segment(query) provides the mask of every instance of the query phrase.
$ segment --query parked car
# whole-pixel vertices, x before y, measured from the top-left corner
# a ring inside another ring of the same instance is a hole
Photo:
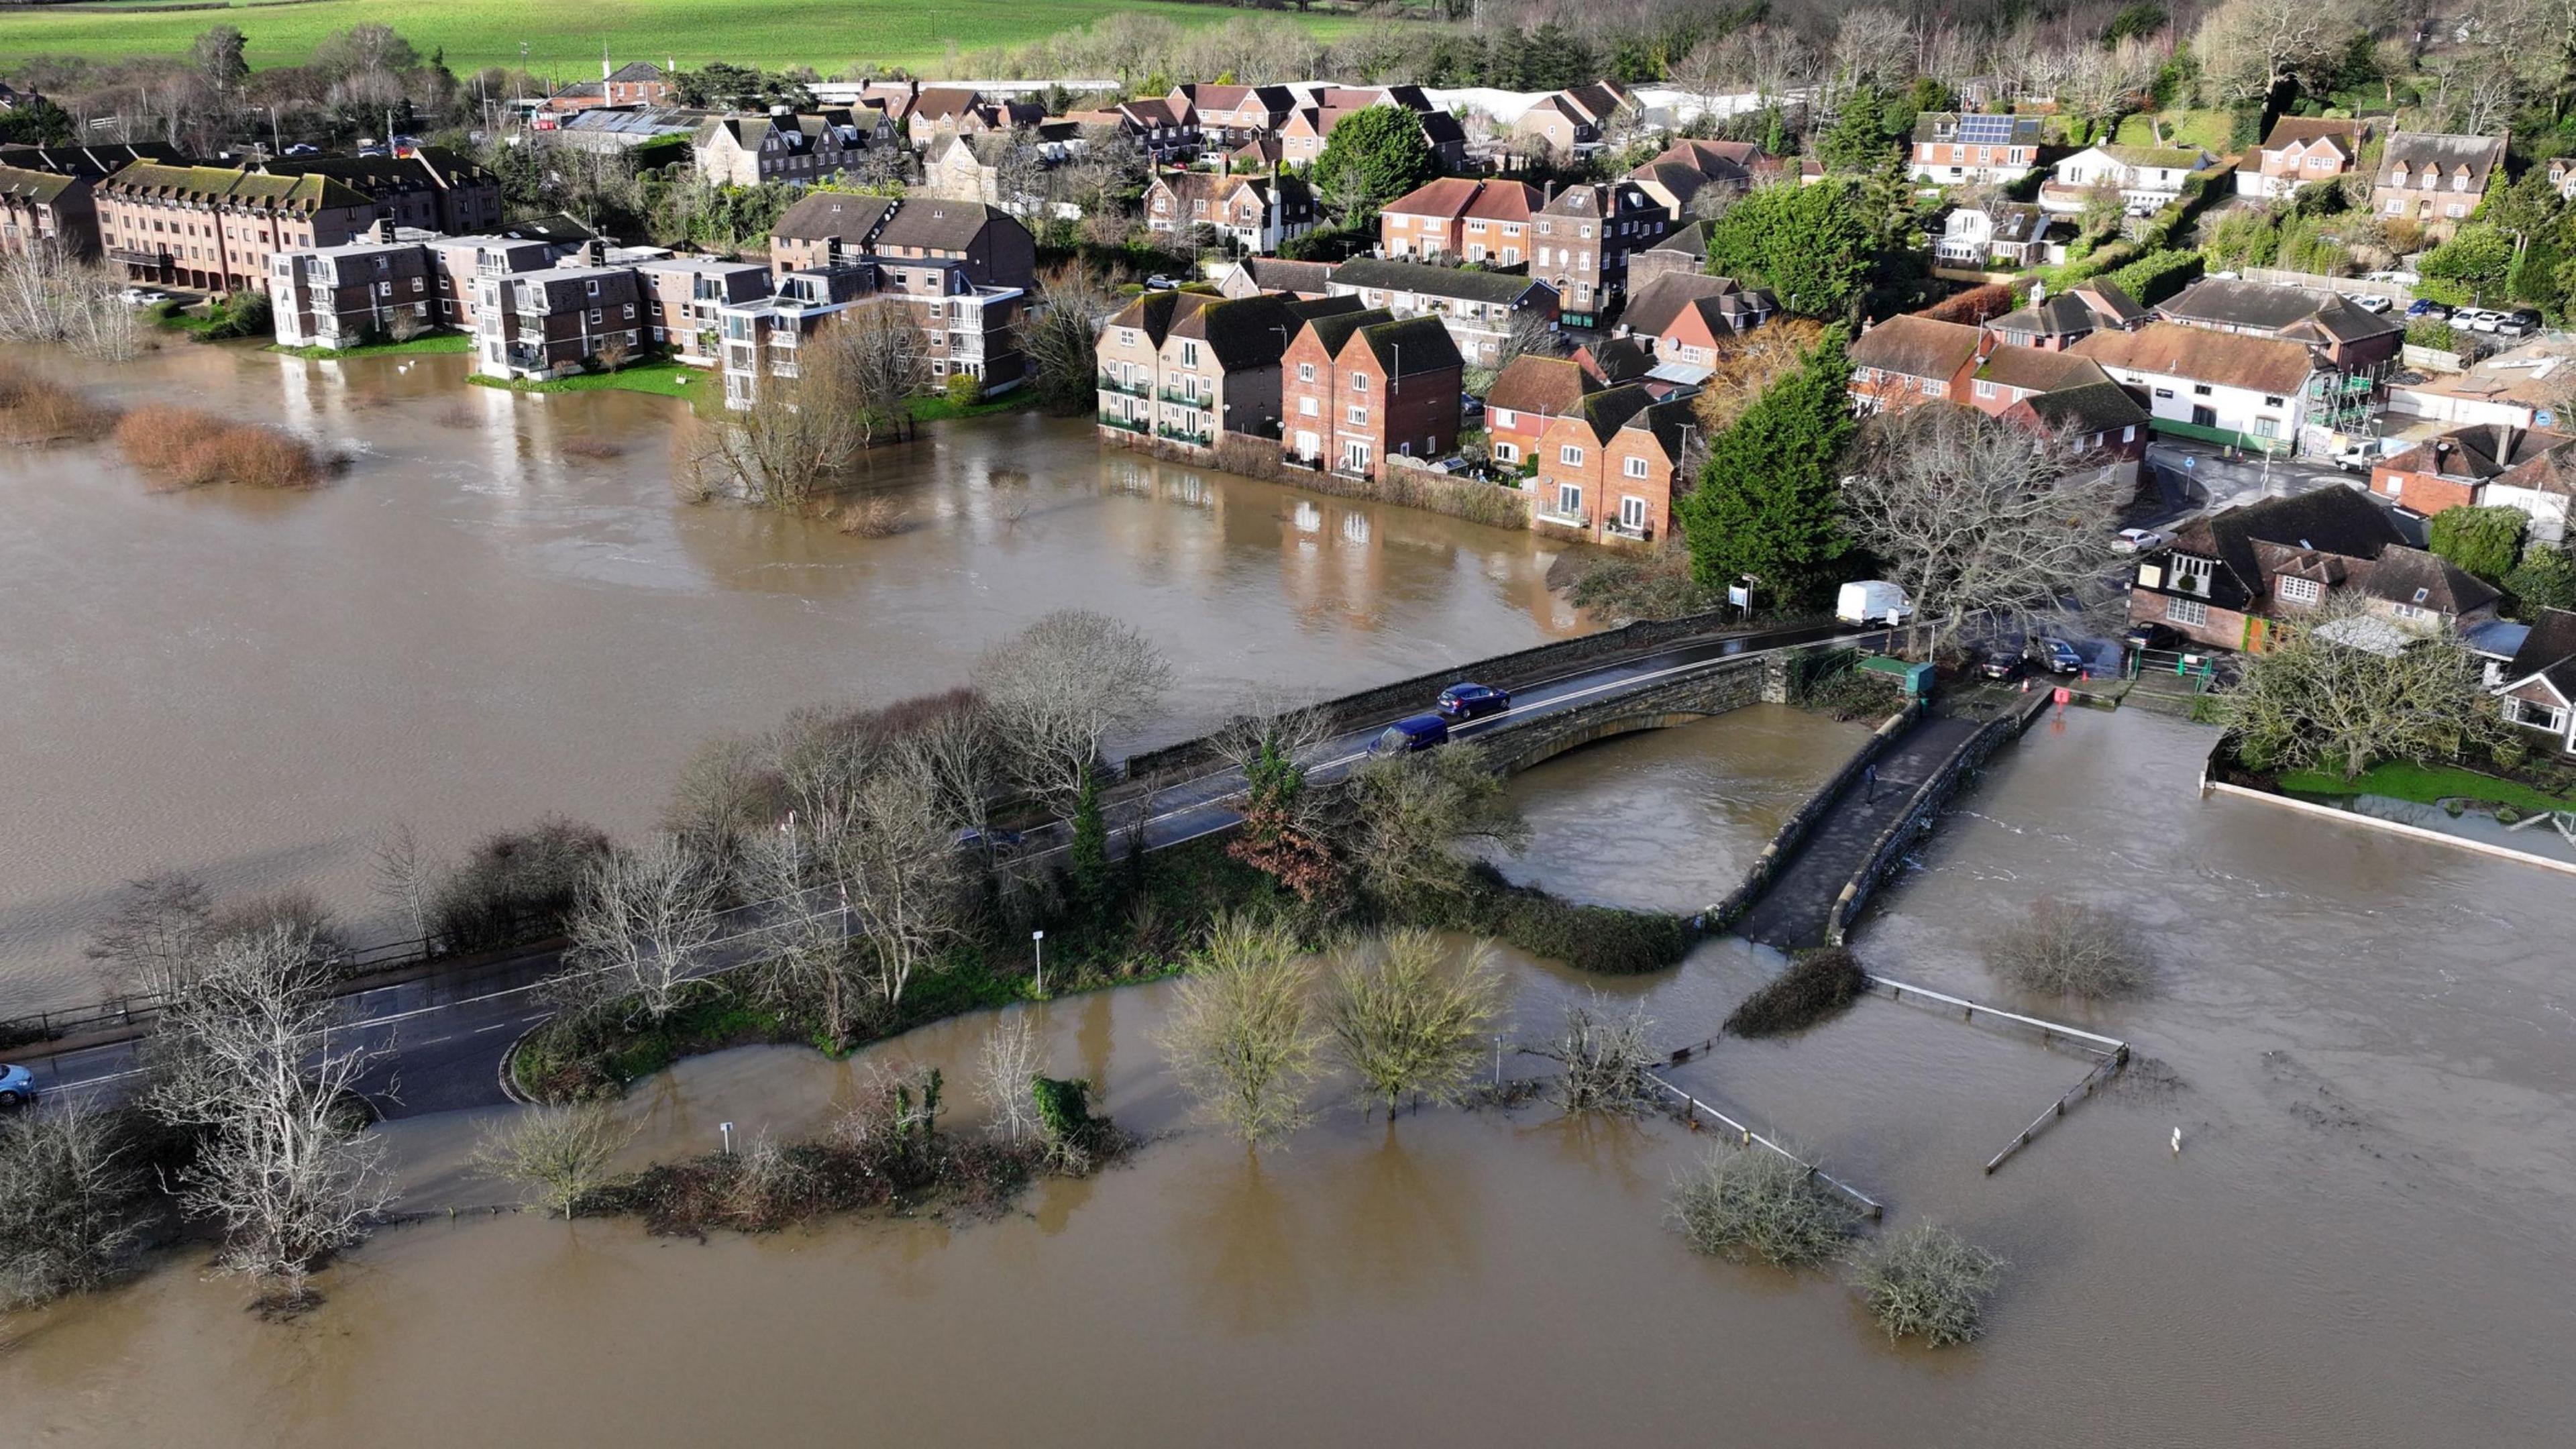
[[[142,307],[156,305],[169,299],[168,294],[157,290],[145,288],[127,288],[120,295],[121,302],[130,307]]]
[[[2168,625],[2155,622],[2143,622],[2132,626],[2122,640],[2128,649],[2143,651],[2166,651],[2179,650],[2190,643],[2187,637]]]
[[[1368,753],[1374,758],[1388,758],[1429,749],[1447,742],[1449,735],[1448,723],[1435,713],[1401,719],[1386,729],[1369,747]]]
[[[2409,320],[2445,321],[2453,316],[2449,308],[2428,299],[2419,299],[2410,304],[2403,314]]]
[[[960,832],[955,845],[961,850],[989,850],[997,852],[1014,850],[1025,844],[1023,833],[999,827],[989,826],[982,829],[969,828]]]
[[[1148,277],[1145,285],[1148,291],[1163,291],[1176,290],[1180,285],[1179,281],[1164,275],[1156,274]]]
[[[2544,321],[2537,312],[2529,309],[2516,309],[2500,314],[2493,330],[2500,336],[2520,338],[2533,335],[2540,331]]]
[[[33,1074],[23,1067],[0,1064],[0,1109],[14,1109],[34,1103],[38,1097]]]
[[[1914,609],[1901,587],[1889,581],[1863,580],[1843,584],[1838,594],[1836,618],[1849,623],[1882,623],[1901,622],[1913,613]]]
[[[2339,470],[2360,474],[2369,474],[2378,463],[2410,446],[2405,440],[2394,438],[2365,439],[2349,446],[2332,455],[2331,461]]]
[[[2031,657],[2042,667],[2052,674],[2069,675],[2082,673],[2087,667],[2087,662],[2082,654],[2066,641],[2054,638],[2042,638],[2032,641]]]
[[[2151,551],[2169,542],[2169,535],[2154,529],[2132,527],[2119,530],[2111,545],[2112,551],[2120,553],[2141,553]]]
[[[2365,311],[2375,314],[2383,314],[2392,310],[2394,304],[2388,298],[2374,294],[2349,293],[2344,295],[2345,300]]]
[[[1485,403],[1471,393],[1462,392],[1460,402],[1460,415],[1462,419],[1475,419],[1482,418],[1486,409]]]
[[[1980,659],[1979,670],[1987,679],[2008,680],[2018,673],[2025,661],[2020,649],[2003,646],[1997,646],[1987,650]]]
[[[2494,332],[2502,319],[2502,314],[2484,309],[2472,308],[2462,308],[2453,313],[2450,324],[2456,329],[2489,333]]]
[[[1461,722],[1508,710],[1511,702],[1509,693],[1502,689],[1474,683],[1463,682],[1444,689],[1438,698],[1437,712],[1445,721]]]

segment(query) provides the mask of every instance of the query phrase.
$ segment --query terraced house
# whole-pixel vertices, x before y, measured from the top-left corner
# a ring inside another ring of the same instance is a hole
[[[1392,458],[1406,456],[1428,460],[1445,456],[1457,446],[1464,361],[1446,329],[1431,317],[1398,318],[1385,309],[1349,310],[1349,298],[1334,298],[1345,309],[1309,319],[1288,348],[1285,359],[1283,443],[1290,463],[1368,478],[1382,477]]]
[[[1509,273],[1467,271],[1415,262],[1360,258],[1333,269],[1328,285],[1333,295],[1356,297],[1364,307],[1387,309],[1394,317],[1432,317],[1445,327],[1467,365],[1488,368],[1500,365],[1505,346],[1516,325],[1543,329],[1554,322],[1558,311],[1556,292],[1546,284]]]
[[[1194,171],[1158,172],[1144,193],[1143,206],[1150,231],[1185,235],[1203,226],[1245,252],[1273,252],[1285,241],[1308,234],[1318,224],[1319,212],[1312,191],[1303,179],[1292,175],[1223,175]]]
[[[803,185],[831,178],[852,162],[865,145],[859,125],[848,110],[809,115],[717,116],[702,123],[691,139],[696,171],[709,184],[752,186],[773,182]]]
[[[1519,266],[1528,256],[1530,218],[1545,202],[1539,189],[1524,182],[1451,177],[1436,179],[1391,202],[1380,213],[1380,250],[1389,259],[1425,259],[1457,258],[1507,267]]]
[[[91,181],[78,176],[0,165],[0,253],[27,255],[50,247],[78,257],[94,256],[100,248]]]
[[[1104,437],[1118,442],[1142,437],[1176,450],[1205,456],[1229,438],[1254,440],[1275,447],[1282,435],[1282,355],[1312,318],[1359,312],[1358,303],[1344,299],[1293,300],[1267,295],[1233,299],[1196,292],[1163,291],[1144,294],[1110,320],[1095,348],[1099,372],[1099,427]]]
[[[279,252],[342,246],[363,238],[378,216],[374,200],[327,175],[274,175],[245,168],[135,163],[96,185],[94,196],[102,250],[131,280],[219,292],[266,286],[272,258]]]

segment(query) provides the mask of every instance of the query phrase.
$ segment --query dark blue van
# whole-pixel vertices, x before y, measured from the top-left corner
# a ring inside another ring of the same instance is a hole
[[[1368,752],[1372,757],[1385,758],[1426,750],[1447,742],[1449,735],[1448,723],[1435,714],[1426,714],[1403,719],[1390,726],[1371,745]]]

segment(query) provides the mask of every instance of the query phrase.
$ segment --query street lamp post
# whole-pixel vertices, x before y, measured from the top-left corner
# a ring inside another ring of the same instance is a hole
[[[1033,952],[1035,956],[1035,990],[1040,997],[1044,996],[1043,975],[1043,941],[1045,933],[1043,929],[1032,930]]]

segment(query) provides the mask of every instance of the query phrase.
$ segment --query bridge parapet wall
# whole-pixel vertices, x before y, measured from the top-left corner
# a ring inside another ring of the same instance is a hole
[[[1584,744],[1642,730],[1663,728],[1723,714],[1770,698],[1777,661],[1773,656],[1750,656],[1551,715],[1488,736],[1506,774],[1517,773]]]

